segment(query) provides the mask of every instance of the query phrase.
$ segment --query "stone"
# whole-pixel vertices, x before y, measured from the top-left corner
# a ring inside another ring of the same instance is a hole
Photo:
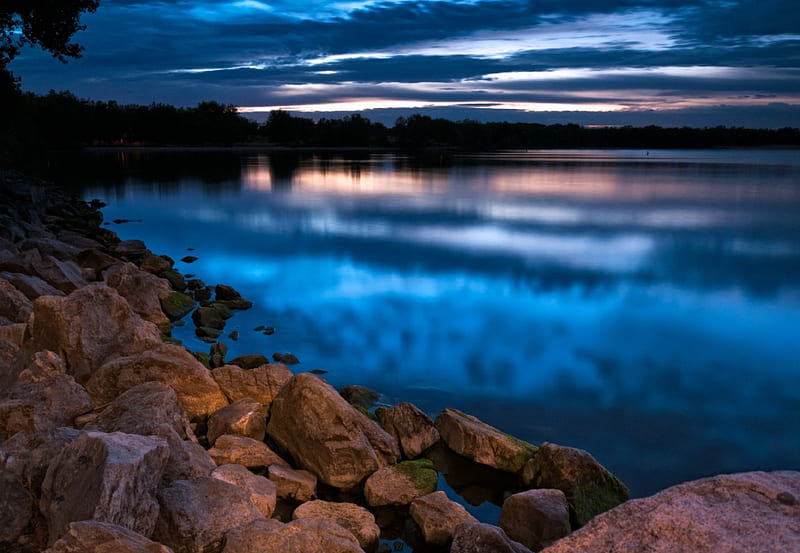
[[[27,324],[21,323],[16,324],[0,325],[0,341],[7,341],[19,347],[22,346],[27,328]],[[6,388],[4,386],[0,385],[0,389]],[[3,379],[0,375],[0,381]],[[0,374],[4,371],[0,370]]]
[[[217,284],[214,289],[216,300],[227,301],[241,299],[240,293],[233,288],[229,286],[221,284]]]
[[[267,518],[271,516],[275,509],[277,500],[277,489],[275,484],[266,478],[252,473],[246,468],[240,465],[234,464],[228,464],[217,467],[211,474],[211,477],[224,481],[237,487],[248,494],[252,502],[261,513]]]
[[[366,409],[370,409],[381,397],[380,393],[364,386],[356,385],[350,385],[342,388],[341,393],[342,397],[352,405]]]
[[[94,248],[98,248],[102,246],[101,243],[80,233],[67,230],[62,230],[57,235],[57,240],[75,247],[79,252],[83,250]]]
[[[289,464],[276,453],[265,443],[248,437],[229,435],[221,435],[215,442],[214,447],[207,451],[217,465],[232,464],[238,464],[250,468],[256,468],[267,467],[271,465],[279,465],[289,468]]]
[[[233,402],[246,397],[250,397],[262,403],[265,407],[269,407],[277,394],[289,381],[293,374],[284,364],[267,364],[247,370],[231,365],[222,366],[212,370],[213,377],[229,401]]]
[[[507,498],[503,504],[498,526],[504,530],[507,536],[534,551],[538,551],[550,545],[554,542],[570,533],[569,510],[566,498],[562,491],[553,489],[536,489],[514,494]]]
[[[251,398],[243,398],[214,412],[208,419],[208,429],[207,436],[209,443],[213,445],[217,438],[223,434],[243,436],[263,441],[265,437],[267,410],[261,403]]]
[[[48,238],[42,237],[40,238],[29,238],[17,244],[18,249],[22,251],[34,249],[38,250],[42,256],[51,256],[59,260],[74,260],[82,249],[53,238]]]
[[[13,385],[22,369],[22,355],[19,345],[6,339],[0,339],[0,390],[7,390]],[[0,397],[3,397],[2,391]],[[0,442],[2,441],[2,437],[0,437]]]
[[[62,537],[43,553],[173,553],[171,549],[163,545],[152,541],[137,533],[123,527],[105,522],[88,520],[70,523]]]
[[[18,323],[26,323],[33,310],[32,302],[11,283],[0,277],[0,317],[4,317],[13,322]]]
[[[339,395],[334,388],[318,377],[307,373],[295,376],[284,386],[272,402],[268,433],[282,449],[288,451],[299,466],[314,473],[320,480],[333,487],[344,488],[354,487],[378,469],[395,463],[399,457],[399,447],[394,439],[375,423],[362,415]]]
[[[373,551],[377,548],[380,537],[380,529],[376,523],[374,515],[365,508],[355,504],[343,502],[331,502],[320,500],[315,500],[304,503],[296,508],[292,516],[293,520],[314,517],[321,518],[336,523],[351,532],[356,538],[361,548],[368,552]]]
[[[664,553],[681,552],[704,553],[740,553],[800,551],[800,505],[787,505],[779,500],[780,493],[800,497],[800,472],[792,471],[754,472],[715,476],[676,485],[647,498],[630,500],[611,510],[597,516],[585,526],[547,548],[542,553]]]
[[[228,532],[223,553],[364,553],[351,532],[336,523],[320,518],[302,518],[286,524],[281,524],[274,521],[258,521],[248,526],[242,527]]]
[[[195,330],[195,335],[199,338],[205,342],[210,343],[214,342],[218,338],[222,335],[222,330],[217,329],[209,327],[197,327]]]
[[[224,342],[217,342],[211,346],[210,350],[209,357],[210,364],[212,368],[220,367],[225,365],[224,359],[228,352],[228,349]]]
[[[204,307],[200,306],[192,314],[192,320],[197,327],[203,328],[211,328],[221,330],[225,327],[225,322],[223,318],[216,309],[209,307]]]
[[[169,282],[141,269],[131,263],[126,263],[113,266],[105,274],[105,279],[107,284],[118,291],[120,295],[126,299],[136,313],[140,315],[144,320],[151,322],[162,328],[169,324],[169,320],[161,308],[161,299],[169,297],[172,292]]]
[[[97,404],[108,403],[129,389],[144,382],[153,381],[162,382],[174,390],[182,407],[191,421],[203,419],[229,403],[207,369],[190,353],[181,347],[160,342],[147,351],[109,361],[95,371],[86,384],[86,388]]]
[[[49,545],[53,544],[64,532],[68,523],[83,520],[97,520],[122,526],[148,537],[153,531],[160,510],[154,496],[168,457],[168,447],[162,438],[116,433],[86,432],[63,449],[49,467],[42,485],[40,508],[46,519],[49,531]]]
[[[456,527],[462,523],[477,523],[478,521],[459,504],[449,499],[443,491],[437,491],[414,500],[411,504],[410,514],[421,530],[426,543],[437,545],[445,545],[451,540]]]
[[[155,275],[158,275],[163,272],[172,269],[174,263],[171,263],[169,259],[165,256],[160,256],[149,253],[144,255],[140,264],[142,270]]]
[[[564,493],[571,510],[571,522],[576,528],[585,524],[595,516],[610,509],[627,500],[629,496],[628,490],[617,478],[601,465],[587,452],[582,450],[544,442],[534,457],[526,465],[522,474],[524,483],[531,487],[557,489]]]
[[[98,284],[84,287],[65,297],[42,296],[35,300],[30,343],[25,346],[32,351],[52,350],[66,361],[68,371],[78,383],[84,384],[100,366],[112,359],[137,353],[161,345],[160,335],[156,326],[141,319],[114,289],[104,285]]]
[[[95,248],[82,251],[77,257],[76,261],[79,266],[85,269],[91,269],[94,273],[94,280],[102,280],[102,273],[111,267],[115,265],[123,263],[120,259],[113,257],[98,249]]]
[[[41,296],[51,295],[54,296],[64,296],[65,293],[55,288],[37,276],[18,273],[14,273],[2,272],[0,277],[6,280],[10,283],[30,300],[32,301]]]
[[[41,261],[33,264],[33,269],[38,276],[56,289],[68,294],[88,284],[80,268],[75,262],[69,260],[62,261],[48,255],[42,257]]]
[[[187,287],[185,279],[176,269],[171,269],[161,272],[160,276],[168,281],[174,290],[179,292],[183,292]]]
[[[228,364],[236,366],[247,370],[254,369],[263,365],[269,364],[270,362],[264,355],[258,354],[251,354],[247,355],[241,355],[229,361]]]
[[[364,494],[368,504],[373,507],[392,505],[398,506],[410,504],[413,500],[436,491],[438,483],[438,474],[430,460],[424,459],[415,461],[407,461],[381,468],[367,478],[364,488]]]
[[[233,315],[233,313],[226,303],[216,301],[210,302],[207,306],[217,311],[220,317],[225,320],[230,319]]]
[[[0,549],[4,549],[4,544],[11,544],[17,541],[29,524],[34,515],[35,507],[31,497],[25,488],[14,478],[0,471],[0,510]]]
[[[449,553],[532,553],[527,547],[509,538],[502,529],[492,525],[483,523],[463,523],[456,526],[453,536],[453,541]]]
[[[313,498],[316,494],[317,478],[310,472],[303,470],[295,470],[279,464],[274,464],[269,466],[268,471],[268,478],[276,484],[278,498],[292,501],[305,502]]]
[[[162,477],[162,485],[168,485],[177,480],[193,480],[199,477],[208,477],[217,466],[207,451],[198,443],[188,440],[182,440],[169,425],[165,424],[154,429],[154,434],[166,440],[169,448],[169,458]]]
[[[233,485],[218,479],[207,477],[189,481],[179,480],[158,492],[160,511],[152,539],[170,547],[177,553],[209,553],[219,551],[222,547],[226,532],[234,528],[244,526],[256,520],[264,520],[263,516],[251,501],[248,494]]]
[[[41,487],[49,466],[54,458],[58,457],[62,449],[80,436],[80,431],[70,428],[61,427],[37,432],[22,431],[15,434],[0,445],[0,472],[12,477],[18,482],[22,484],[24,488],[32,497],[39,498],[41,494]]]
[[[130,260],[140,260],[149,253],[144,243],[141,240],[131,239],[120,241],[115,248],[115,253],[120,256]]]
[[[436,419],[435,426],[447,446],[455,452],[476,462],[509,472],[519,472],[538,450],[535,446],[502,432],[472,416],[447,407]]]
[[[181,292],[174,291],[160,300],[161,309],[170,321],[174,321],[179,320],[194,310],[196,304],[193,298]]]
[[[411,403],[400,403],[391,407],[380,407],[374,412],[385,430],[398,441],[404,456],[409,459],[414,459],[418,457],[426,450],[438,442],[441,438],[431,419],[423,412]]]
[[[290,365],[299,364],[300,362],[296,356],[290,353],[273,353],[272,358],[277,363],[281,363],[286,365]]]

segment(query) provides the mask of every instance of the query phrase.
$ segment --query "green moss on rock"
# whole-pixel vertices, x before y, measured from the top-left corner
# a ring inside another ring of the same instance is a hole
[[[191,297],[179,292],[174,292],[160,301],[161,307],[166,316],[173,321],[178,320],[192,311],[195,306],[195,302]]]
[[[420,459],[411,461],[405,461],[396,465],[395,470],[410,480],[416,489],[425,492],[425,494],[434,492],[438,485],[438,473],[434,468],[433,462],[428,459]]]

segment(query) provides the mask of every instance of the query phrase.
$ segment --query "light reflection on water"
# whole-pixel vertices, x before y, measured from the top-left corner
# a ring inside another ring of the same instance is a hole
[[[85,166],[98,168],[85,195],[107,200],[106,218],[144,219],[144,223],[113,227],[124,238],[142,238],[153,251],[180,259],[191,246],[200,261],[178,267],[211,283],[230,283],[257,304],[228,323],[240,327],[240,341],[227,341],[231,355],[293,351],[301,360],[300,370],[322,368],[333,385],[364,384],[383,392],[389,401],[412,401],[432,414],[453,405],[532,442],[550,441],[589,450],[641,496],[686,479],[722,472],[800,467],[800,381],[800,156],[790,151],[559,151],[506,153],[419,161],[390,154],[324,155],[138,153],[127,157],[95,156]],[[187,327],[176,332],[191,348],[206,350]],[[270,337],[249,331],[260,324],[277,327]]]

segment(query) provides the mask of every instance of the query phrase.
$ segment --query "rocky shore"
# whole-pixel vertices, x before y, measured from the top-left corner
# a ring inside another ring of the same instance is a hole
[[[170,258],[152,253],[138,240],[122,241],[102,225],[101,202],[73,199],[45,183],[0,172],[0,550],[9,552],[88,553],[348,553],[405,550],[460,553],[734,552],[800,551],[800,473],[791,471],[721,475],[675,486],[649,498],[629,500],[627,487],[585,451],[549,443],[531,445],[456,409],[446,409],[433,419],[410,403],[378,405],[380,394],[354,385],[338,391],[319,376],[294,371],[257,353],[228,361],[220,338],[227,318],[252,305],[224,283],[212,286],[177,273]],[[439,489],[442,478],[471,504],[491,501],[503,507],[498,526],[481,523]],[[191,316],[197,335],[212,344],[209,352],[191,352],[171,337],[171,328]]]

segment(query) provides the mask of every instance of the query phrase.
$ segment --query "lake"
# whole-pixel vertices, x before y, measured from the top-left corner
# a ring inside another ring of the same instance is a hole
[[[141,222],[110,225],[123,238],[142,238],[151,250],[179,260],[190,253],[200,259],[191,265],[178,261],[177,267],[210,283],[231,284],[256,305],[230,320],[226,332],[239,328],[239,341],[226,340],[230,354],[293,352],[301,361],[294,371],[321,369],[333,385],[363,384],[382,392],[386,403],[410,401],[433,416],[450,405],[535,444],[545,441],[586,449],[630,487],[633,496],[644,496],[685,480],[725,472],[800,468],[800,153],[796,151],[547,151],[415,157],[391,153],[284,153],[249,151],[137,151],[95,152],[53,167],[54,174],[78,186],[83,197],[105,200],[105,220],[140,218]],[[208,351],[209,346],[195,339],[191,323],[173,333],[192,349]],[[499,508],[487,504],[470,508],[482,519],[495,522]],[[276,328],[273,336],[251,330],[260,324]]]

